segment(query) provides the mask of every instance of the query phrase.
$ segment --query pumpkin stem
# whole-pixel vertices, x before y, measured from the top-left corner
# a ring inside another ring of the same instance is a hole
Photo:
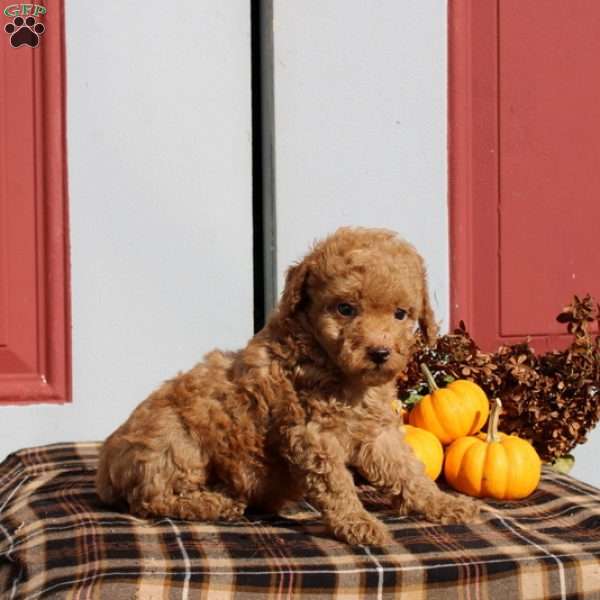
[[[487,443],[498,442],[500,439],[498,435],[498,428],[499,418],[502,411],[502,404],[499,398],[494,398],[492,403],[491,410],[488,423],[486,441]]]
[[[421,363],[420,368],[427,381],[427,385],[432,393],[438,390],[439,388],[435,381],[431,372],[425,363]]]

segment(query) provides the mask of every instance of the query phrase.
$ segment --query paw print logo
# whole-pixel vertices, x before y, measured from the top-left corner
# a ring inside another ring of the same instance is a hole
[[[45,31],[45,26],[41,23],[37,22],[33,16],[30,16],[25,19],[19,16],[14,18],[12,23],[7,23],[4,28],[6,33],[10,35],[10,42],[12,47],[16,48],[23,45],[27,45],[33,48],[39,46],[40,37]]]

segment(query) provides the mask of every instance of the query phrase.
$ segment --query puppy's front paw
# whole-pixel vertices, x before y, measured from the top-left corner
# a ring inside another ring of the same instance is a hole
[[[479,519],[479,514],[483,505],[479,500],[465,496],[455,496],[454,501],[450,506],[450,509],[448,513],[448,523],[471,523]]]
[[[445,524],[458,524],[475,522],[478,520],[482,505],[481,502],[470,497],[461,495],[461,496],[448,495],[448,499],[444,504],[444,510],[439,515],[439,521]]]
[[[382,546],[393,543],[393,539],[384,523],[383,523],[368,513],[362,515],[357,515],[332,525],[333,532],[337,538],[351,545],[367,545]]]
[[[406,514],[414,512],[422,514],[427,520],[444,524],[459,524],[477,521],[482,505],[480,501],[464,495],[457,495],[440,491],[427,497],[398,498],[393,505],[400,514]]]

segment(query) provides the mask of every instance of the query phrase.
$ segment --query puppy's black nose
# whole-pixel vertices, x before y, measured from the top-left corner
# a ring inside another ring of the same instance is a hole
[[[391,353],[390,349],[386,347],[372,347],[367,350],[368,357],[376,364],[382,364],[387,361]]]

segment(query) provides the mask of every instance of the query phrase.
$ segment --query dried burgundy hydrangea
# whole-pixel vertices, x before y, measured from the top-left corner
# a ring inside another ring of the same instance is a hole
[[[537,355],[527,342],[513,345],[502,346],[494,353],[482,353],[462,322],[453,333],[439,337],[435,345],[428,348],[419,338],[416,351],[405,373],[399,380],[399,399],[408,406],[428,392],[419,365],[423,362],[427,363],[439,385],[452,379],[464,378],[473,380],[485,390],[489,398],[499,397],[504,405],[500,429],[506,433],[513,433],[531,441],[543,460],[551,461],[568,453],[573,447],[586,441],[586,436],[600,420],[600,336],[592,334],[591,329],[594,323],[600,324],[600,306],[588,295],[582,299],[577,297],[558,315],[557,320],[567,325],[567,330],[574,338],[566,350]]]

